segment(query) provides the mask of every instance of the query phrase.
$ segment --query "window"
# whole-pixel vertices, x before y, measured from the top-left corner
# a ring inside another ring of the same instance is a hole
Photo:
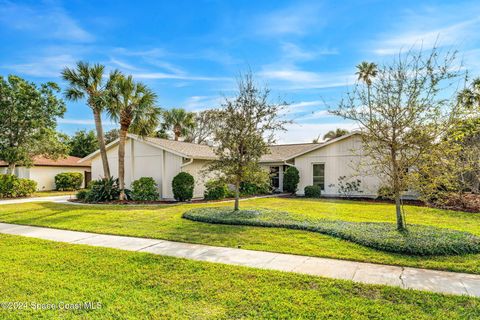
[[[313,164],[313,185],[317,185],[320,186],[321,190],[325,190],[325,164]]]

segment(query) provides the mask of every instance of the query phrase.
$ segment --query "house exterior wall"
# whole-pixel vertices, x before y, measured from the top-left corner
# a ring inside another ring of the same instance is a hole
[[[162,199],[170,200],[174,198],[171,183],[173,177],[181,171],[182,157],[176,155],[164,150],[152,146],[143,142],[131,139],[127,139],[125,151],[125,184],[127,188],[131,188],[132,182],[142,177],[152,177],[156,182],[158,186],[158,191]],[[110,168],[111,176],[118,178],[118,145],[107,150],[107,156]],[[103,168],[100,155],[96,155],[92,160],[92,179],[100,179],[103,175]]]
[[[325,163],[325,190],[322,190],[322,195],[329,196],[336,196],[340,195],[338,191],[338,178],[341,176],[346,176],[347,181],[352,181],[357,179],[361,180],[360,189],[361,193],[352,194],[352,196],[358,196],[375,197],[380,184],[380,179],[376,176],[370,173],[364,157],[362,157],[361,138],[355,135],[331,144],[295,158],[295,165],[299,171],[300,175],[300,179],[297,194],[303,196],[305,187],[313,184],[313,164],[318,163]]]
[[[29,178],[37,182],[37,190],[43,191],[54,190],[56,189],[55,182],[55,176],[60,173],[69,172],[76,172],[81,173],[85,180],[85,171],[90,171],[90,167],[67,167],[39,166],[28,168],[29,172]],[[84,184],[81,185],[84,187]]]
[[[185,165],[181,170],[190,174],[194,177],[195,181],[194,194],[194,198],[203,198],[205,190],[205,184],[208,180],[212,179],[216,176],[215,173],[210,173],[205,170],[211,162],[207,160],[194,160],[191,164]]]

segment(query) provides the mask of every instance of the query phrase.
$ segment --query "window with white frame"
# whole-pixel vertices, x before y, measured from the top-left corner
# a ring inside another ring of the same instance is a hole
[[[321,163],[317,164],[313,164],[313,185],[317,185],[320,186],[321,190],[325,190],[325,164]]]

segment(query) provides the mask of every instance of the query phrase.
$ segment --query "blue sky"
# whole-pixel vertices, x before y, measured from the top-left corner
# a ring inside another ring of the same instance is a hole
[[[395,54],[422,42],[424,47],[431,47],[436,40],[442,46],[459,49],[467,67],[477,76],[480,70],[480,2],[444,1],[175,1],[14,1],[0,1],[0,75],[16,74],[35,82],[54,81],[65,87],[59,76],[61,69],[81,60],[105,64],[108,69],[118,68],[151,86],[157,92],[159,105],[164,108],[181,107],[196,111],[219,105],[223,96],[229,96],[235,88],[235,76],[249,68],[255,73],[259,83],[270,86],[273,101],[285,100],[291,103],[288,113],[295,121],[287,133],[279,136],[279,142],[298,142],[307,141],[336,127],[352,128],[353,124],[327,114],[327,105],[335,106],[341,96],[355,80],[355,65],[362,61],[387,62]],[[70,134],[81,128],[94,129],[90,111],[84,104],[67,102],[68,110],[64,118],[59,120],[59,130]],[[116,126],[107,119],[105,125],[107,130]]]

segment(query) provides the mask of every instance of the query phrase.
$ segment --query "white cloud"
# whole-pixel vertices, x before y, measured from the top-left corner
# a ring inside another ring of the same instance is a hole
[[[290,90],[307,89],[315,89],[347,86],[355,81],[355,76],[351,72],[347,73],[340,72],[320,73],[309,71],[301,70],[296,67],[280,69],[273,66],[266,66],[257,74],[262,78],[269,81],[272,81],[272,86],[282,89]]]
[[[81,27],[64,9],[56,5],[52,5],[30,6],[6,1],[0,3],[0,22],[4,28],[10,28],[24,32],[28,32],[39,38],[52,38],[70,41],[85,42],[89,42],[94,40],[94,36]]]
[[[159,72],[142,72],[138,73],[134,73],[132,77],[139,79],[151,79],[155,80],[166,79],[188,80],[197,81],[227,81],[232,79],[220,77],[193,76],[193,75],[178,74]]]
[[[217,107],[221,106],[220,105],[224,100],[224,98],[219,96],[191,96],[180,106],[190,111],[192,111],[196,112]]]
[[[62,69],[67,66],[72,66],[75,64],[76,58],[69,54],[59,54],[61,55],[45,56],[36,58],[32,62],[16,64],[6,65],[0,66],[5,69],[9,69],[22,74],[27,75],[46,78],[51,77],[58,77]]]
[[[471,6],[463,4],[432,7],[421,8],[413,12],[407,12],[401,13],[390,31],[381,34],[380,37],[369,47],[373,47],[373,52],[378,55],[387,55],[398,54],[400,50],[405,51],[410,49],[419,47],[430,48],[435,45],[456,47],[480,39],[478,31],[480,27],[480,6],[476,5]]]
[[[266,36],[298,35],[303,35],[307,33],[315,27],[317,29],[326,23],[326,21],[321,19],[320,18],[319,12],[321,8],[317,3],[313,4],[303,4],[295,3],[294,6],[275,11],[270,13],[259,16],[253,24],[255,33]]]

